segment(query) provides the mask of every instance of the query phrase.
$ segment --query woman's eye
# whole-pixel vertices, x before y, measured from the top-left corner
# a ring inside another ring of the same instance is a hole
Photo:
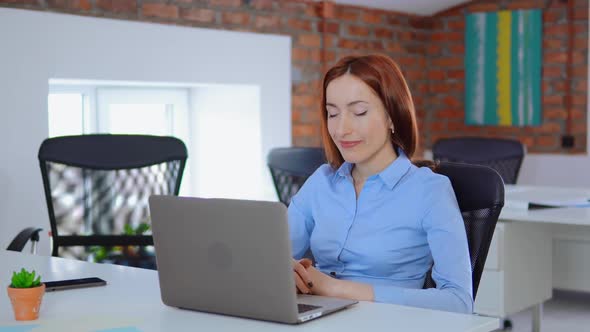
[[[337,116],[337,114],[332,114],[328,113],[328,118],[333,118]]]
[[[367,111],[364,111],[360,113],[356,113],[357,116],[363,116],[367,114]]]

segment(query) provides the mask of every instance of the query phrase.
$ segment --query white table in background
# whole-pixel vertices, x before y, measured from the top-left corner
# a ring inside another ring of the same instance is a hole
[[[590,290],[590,260],[583,255],[584,251],[590,252],[590,208],[553,208],[532,210],[504,208],[494,234],[475,304],[475,312],[502,318],[533,306],[533,331],[541,331],[542,304],[551,298],[553,288],[573,290]],[[590,197],[590,190],[581,189],[532,186],[507,185],[505,200],[566,200],[578,197]],[[580,247],[580,241],[586,243],[585,247]]]
[[[104,264],[97,264],[59,258],[4,251],[0,253],[0,282],[4,285],[8,285],[11,272],[22,267],[36,270],[47,280],[67,279],[85,277],[100,277],[108,282],[108,286],[46,293],[44,297],[39,320],[20,324],[39,324],[43,327],[52,327],[55,331],[67,325],[67,330],[98,330],[97,325],[103,324],[102,329],[128,326],[132,326],[143,332],[158,331],[254,331],[258,332],[271,331],[336,331],[340,332],[379,331],[460,331],[483,332],[491,331],[499,327],[499,320],[494,318],[421,309],[396,305],[362,302],[346,310],[300,325],[296,326],[231,317],[184,310],[168,307],[161,303],[157,274],[155,271]],[[5,292],[0,298],[0,326],[15,324],[9,300]]]

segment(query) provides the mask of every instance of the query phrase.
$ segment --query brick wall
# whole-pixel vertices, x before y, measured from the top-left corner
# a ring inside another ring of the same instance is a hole
[[[465,12],[506,8],[529,8],[542,6],[547,0],[481,1],[471,6],[451,10],[439,16],[426,18],[386,11],[340,5],[334,5],[334,17],[322,22],[317,2],[305,0],[40,0],[0,0],[0,6],[67,13],[81,15],[220,29],[288,35],[292,37],[292,103],[293,141],[296,146],[316,146],[320,144],[319,129],[319,107],[322,70],[322,45],[325,41],[327,67],[339,58],[348,54],[385,53],[395,59],[401,66],[407,78],[415,100],[421,135],[421,148],[429,148],[434,139],[458,135],[483,135],[516,137],[526,143],[532,151],[562,152],[558,145],[559,134],[564,132],[565,114],[563,100],[565,67],[566,7],[557,0],[544,16],[544,41],[545,52],[543,74],[543,125],[538,128],[533,127],[519,128],[468,127],[463,124],[463,43],[464,21],[463,16]],[[588,0],[576,0],[576,68],[572,88],[575,92],[573,101],[575,106],[573,132],[576,137],[575,153],[585,151],[586,124]],[[445,84],[436,83],[445,80]]]
[[[572,100],[572,124],[571,133],[574,137],[575,144],[573,149],[561,149],[561,135],[566,134],[567,116],[564,96],[566,86],[568,31],[567,14],[567,5],[558,0],[502,0],[500,1],[480,1],[471,5],[448,11],[433,19],[432,41],[428,51],[430,90],[432,98],[429,110],[427,141],[432,142],[439,138],[466,135],[515,138],[526,144],[529,152],[576,153],[586,152],[587,114],[587,82],[588,70],[587,66],[588,42],[588,0],[574,0],[575,11],[574,22],[575,37],[573,59],[573,77],[571,82]],[[551,4],[543,13],[543,37],[542,92],[542,125],[522,127],[472,126],[464,125],[464,99],[463,88],[465,76],[463,65],[464,46],[465,14],[472,12],[541,8]],[[442,79],[446,80],[444,84],[440,83]]]

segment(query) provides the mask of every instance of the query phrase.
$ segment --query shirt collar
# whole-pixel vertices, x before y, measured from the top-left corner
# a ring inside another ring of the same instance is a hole
[[[397,150],[398,156],[395,160],[382,171],[379,173],[369,178],[378,177],[391,191],[395,186],[408,171],[412,164],[408,157],[406,155],[403,150],[398,148]],[[335,174],[339,177],[345,178],[352,177],[351,173],[353,164],[348,162],[344,162],[338,169]]]

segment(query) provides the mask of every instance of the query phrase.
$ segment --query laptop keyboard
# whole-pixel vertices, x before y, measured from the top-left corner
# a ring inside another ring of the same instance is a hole
[[[320,308],[320,306],[316,306],[312,305],[302,304],[298,303],[298,313],[303,313],[305,312],[314,310]]]

